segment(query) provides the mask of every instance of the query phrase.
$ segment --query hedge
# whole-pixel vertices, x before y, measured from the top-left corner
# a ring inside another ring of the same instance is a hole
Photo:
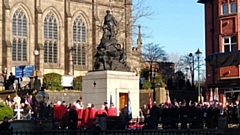
[[[12,108],[5,104],[0,104],[0,120],[2,121],[6,115],[9,119],[12,119],[14,114],[13,109]]]
[[[79,77],[75,77],[74,80],[74,90],[82,90],[82,76],[77,76]]]
[[[44,75],[43,76],[43,85],[45,89],[54,90],[56,90],[61,91],[63,88],[61,83],[62,75],[55,73],[49,73]]]

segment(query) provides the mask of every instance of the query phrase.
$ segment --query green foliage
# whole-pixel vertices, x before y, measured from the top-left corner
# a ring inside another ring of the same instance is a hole
[[[146,79],[143,83],[143,84],[142,88],[145,89],[150,89],[152,86],[151,82],[147,80]]]
[[[6,115],[9,119],[13,118],[14,112],[13,114],[13,109],[7,105],[3,104],[0,104],[0,120],[2,121]]]
[[[148,68],[144,68],[140,70],[142,71],[140,73],[142,78],[143,76],[146,80],[149,76],[149,69]]]
[[[175,73],[177,81],[179,79],[184,79],[185,77],[184,73],[182,71],[178,71]]]
[[[77,76],[79,77],[75,77],[74,80],[74,90],[82,90],[82,76]]]
[[[162,87],[166,87],[168,85],[165,84],[161,75],[155,77],[155,81],[156,85],[160,85]]]
[[[45,74],[43,77],[43,84],[46,90],[47,89],[52,90],[56,90],[61,91],[63,88],[61,84],[61,80],[62,76],[60,74],[54,73],[47,73],[49,74]]]

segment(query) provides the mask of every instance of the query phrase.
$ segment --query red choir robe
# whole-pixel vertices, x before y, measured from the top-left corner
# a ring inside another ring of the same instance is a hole
[[[78,127],[81,128],[81,124],[83,123],[83,116],[84,110],[82,109],[77,109],[78,115],[78,120],[79,118],[78,123]]]
[[[108,117],[108,115],[107,111],[103,108],[102,108],[97,111],[97,115],[103,115],[105,113]]]
[[[61,120],[63,116],[67,111],[67,110],[66,106],[61,105],[60,107],[59,105],[59,112],[60,118]]]
[[[117,116],[117,108],[115,107],[110,107],[108,110],[108,117],[113,116]]]
[[[83,119],[84,124],[88,124],[90,117],[89,113],[90,113],[91,108],[87,108],[84,110],[84,114]]]
[[[61,119],[60,114],[60,108],[59,110],[60,106],[59,105],[55,105],[53,109],[53,117],[56,119]]]
[[[91,108],[90,111],[90,118],[91,120],[95,120],[96,118],[96,114],[97,110],[95,108]]]

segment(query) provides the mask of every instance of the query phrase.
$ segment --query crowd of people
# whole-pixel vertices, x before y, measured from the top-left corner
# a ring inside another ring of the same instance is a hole
[[[171,103],[166,103],[158,105],[154,102],[148,105],[145,104],[140,110],[139,117],[137,121],[144,124],[144,128],[159,128],[158,124],[160,123],[163,129],[184,129],[191,128],[195,129],[206,128],[211,129],[218,128],[219,117],[225,117],[228,124],[239,124],[240,114],[240,108],[239,100],[231,103],[226,102],[225,106],[220,102],[215,101],[213,102],[207,102],[199,103],[190,101],[187,103],[186,101],[180,102],[175,101]],[[101,108],[95,108],[95,105],[88,103],[85,107],[81,99],[76,100],[76,102],[67,104],[65,101],[58,101],[54,103],[46,104],[38,104],[35,99],[33,95],[29,94],[20,97],[16,93],[15,97],[11,98],[9,94],[4,102],[8,105],[14,109],[22,109],[25,111],[21,112],[21,119],[26,119],[31,120],[40,118],[45,119],[54,120],[57,126],[63,129],[89,128],[93,125],[96,125],[97,116],[103,115],[107,117],[116,117],[120,116],[123,121],[125,126],[129,123],[128,110],[127,103],[123,109],[119,112],[112,102],[109,106],[107,102],[104,102]],[[17,119],[17,111],[15,116],[14,119]]]
[[[165,103],[157,106],[154,102],[153,106],[157,107],[159,110],[154,109],[154,114],[151,114],[151,108],[153,107],[145,104],[141,110],[141,115],[144,116],[145,120],[148,120],[148,122],[155,126],[151,128],[156,128],[157,124],[161,123],[163,129],[180,129],[178,128],[185,129],[189,128],[194,129],[199,129],[204,128],[211,129],[215,129],[219,127],[218,122],[219,124],[219,117],[226,118],[226,124],[239,124],[240,113],[240,109],[239,101],[236,101],[229,104],[228,102],[224,105],[220,102],[215,101],[211,102],[206,102],[200,103],[189,101],[189,103],[186,103],[186,101],[181,102],[177,102],[176,100],[171,104]],[[154,119],[159,119],[159,121],[154,121]],[[220,123],[223,124],[225,123]]]
[[[109,107],[108,102],[104,102],[104,104],[100,107],[102,108],[95,108],[94,104],[88,103],[86,107],[84,105],[80,99],[73,103],[68,104],[64,101],[58,101],[54,103],[50,102],[52,103],[46,104],[47,103],[39,104],[36,101],[36,100],[33,95],[27,93],[26,95],[20,97],[20,96],[16,94],[13,98],[9,95],[7,97],[5,101],[6,104],[14,109],[24,109],[22,110],[20,119],[31,120],[40,119],[51,120],[55,121],[56,126],[59,126],[56,128],[68,129],[68,128],[72,129],[81,128],[89,128],[94,124],[96,124],[96,117],[100,115],[103,115],[107,117],[114,117],[118,116],[118,112],[116,108],[112,102]],[[16,111],[15,110],[15,115],[13,119],[17,119],[18,112]]]

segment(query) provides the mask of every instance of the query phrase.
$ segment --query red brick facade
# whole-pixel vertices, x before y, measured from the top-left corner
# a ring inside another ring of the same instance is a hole
[[[211,54],[219,52],[229,52],[235,50],[240,50],[240,34],[237,32],[240,31],[240,16],[238,13],[240,9],[240,0],[198,0],[198,2],[204,4],[205,16],[205,49],[206,57]],[[208,89],[213,88],[219,87],[219,93],[223,94],[225,90],[233,89],[230,86],[239,87],[240,85],[240,66],[231,66],[219,68],[213,68],[206,62],[206,82]],[[228,49],[226,43],[229,41],[230,51]],[[234,47],[231,46],[234,41]],[[224,40],[229,38],[230,40]],[[221,95],[220,99],[223,96]]]

